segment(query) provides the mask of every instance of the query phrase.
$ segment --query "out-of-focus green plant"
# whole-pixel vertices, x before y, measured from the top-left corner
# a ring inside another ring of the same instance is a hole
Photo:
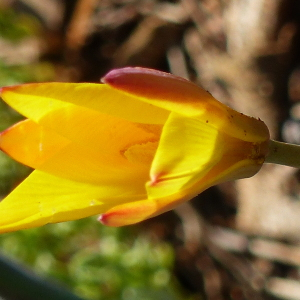
[[[7,39],[14,42],[18,41],[23,38],[29,36],[36,34],[40,29],[40,24],[33,17],[23,13],[17,13],[11,9],[0,9],[0,37]]]
[[[53,79],[54,73],[53,68],[50,63],[44,62],[39,62],[28,65],[6,65],[0,58],[0,86],[5,86],[23,83],[30,82],[34,82],[47,81]]]
[[[36,18],[30,15],[23,13],[17,13],[11,9],[0,9],[0,40],[5,41],[16,48],[17,50],[21,42],[26,40],[28,38],[39,40],[42,33],[42,27]],[[49,63],[40,61],[38,56],[31,63],[25,62],[22,63],[22,57],[18,59],[21,61],[19,64],[8,64],[2,59],[1,61],[2,54],[9,49],[0,49],[0,82],[0,86],[4,86],[29,82],[34,82],[54,80],[53,66]]]
[[[58,279],[66,285],[70,287],[79,295],[88,299],[96,299],[115,300],[119,299],[130,300],[141,299],[145,300],[162,299],[182,299],[174,291],[174,282],[172,277],[173,251],[170,245],[162,242],[153,242],[144,234],[133,231],[128,228],[113,228],[96,225],[93,217],[81,220],[50,225],[35,229],[0,235],[0,247],[3,253],[11,257],[16,257],[30,265],[40,274]]]

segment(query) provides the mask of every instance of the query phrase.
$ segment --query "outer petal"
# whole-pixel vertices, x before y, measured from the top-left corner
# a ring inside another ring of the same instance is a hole
[[[7,232],[22,229],[40,226],[49,223],[53,223],[77,219],[105,212],[110,208],[119,204],[144,198],[146,195],[135,195],[135,196],[124,194],[124,191],[117,186],[99,186],[75,182],[53,176],[39,171],[35,171],[26,179],[10,194],[5,199],[0,202],[0,232]]]
[[[215,165],[219,162],[222,157],[225,145],[219,141],[219,133],[217,129],[204,122],[200,119],[183,117],[183,116],[175,113],[171,113],[170,117],[164,127],[160,142],[150,172],[151,182],[148,184],[147,189],[149,198],[155,199],[175,194],[186,189],[207,173]]]
[[[99,221],[105,225],[110,226],[117,227],[137,223],[152,217],[156,216],[165,212],[171,210],[180,204],[196,196],[199,191],[199,187],[195,190],[190,189],[188,194],[186,191],[181,191],[174,194],[168,197],[159,198],[155,199],[149,199],[131,202],[118,205],[110,209],[99,217]]]
[[[263,141],[269,138],[269,133],[265,124],[261,121],[251,117],[246,116],[226,106],[215,99],[206,91],[191,82],[179,77],[170,74],[149,69],[139,68],[124,68],[111,71],[103,78],[103,82],[108,84],[120,91],[124,91],[128,95],[135,96],[140,100],[177,113],[190,117],[197,117],[209,122],[218,129],[234,137],[247,141]]]
[[[148,199],[146,200],[132,202],[124,204],[118,205],[109,210],[100,216],[98,219],[101,223],[108,226],[117,227],[134,224],[142,221],[149,218],[155,214],[158,210],[157,203],[153,200]]]
[[[1,95],[4,101],[23,115],[37,122],[51,112],[55,110],[65,109],[69,104],[73,104],[100,112],[119,117],[135,122],[154,124],[163,124],[168,116],[168,111],[140,101],[134,97],[132,97],[116,90],[107,85],[88,83],[36,83],[2,88]]]
[[[114,180],[116,184],[129,184],[133,180],[142,185],[148,180],[150,166],[161,131],[162,125],[136,123],[111,115],[105,114],[94,110],[55,100],[36,96],[32,98],[18,93],[8,90],[2,94],[10,101],[14,101],[22,106],[35,121],[43,127],[42,132],[32,134],[39,137],[34,145],[29,139],[26,146],[19,148],[18,137],[13,139],[18,147],[9,147],[13,150],[15,159],[34,168],[49,172],[54,175],[84,182],[91,182],[99,184],[103,181]],[[38,156],[45,156],[49,154],[40,154],[48,149],[44,145],[46,130],[53,131],[72,142],[53,157],[42,165],[34,161],[39,160]],[[26,151],[32,154],[30,160],[24,155],[23,147],[38,149],[33,151]],[[47,93],[49,86],[47,84],[40,87],[41,91],[45,89]],[[24,85],[31,91],[35,85]],[[11,130],[10,136],[13,136],[15,131]],[[9,149],[3,149],[9,154]],[[34,105],[36,99],[37,106]]]

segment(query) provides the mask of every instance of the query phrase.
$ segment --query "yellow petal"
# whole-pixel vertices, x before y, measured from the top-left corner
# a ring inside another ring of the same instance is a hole
[[[217,129],[237,138],[247,141],[263,141],[269,138],[269,133],[265,124],[261,121],[251,117],[246,116],[226,106],[218,101],[209,93],[191,82],[179,77],[166,73],[154,70],[141,68],[129,68],[117,69],[110,72],[103,78],[103,82],[107,83],[119,91],[124,91],[126,95],[135,96],[141,101],[190,117],[196,117],[208,122]]]
[[[173,208],[177,205],[183,202],[191,199],[211,186],[224,182],[253,176],[259,171],[265,159],[268,149],[268,141],[257,143],[245,142],[227,135],[221,132],[217,132],[214,128],[196,119],[189,118],[185,120],[181,117],[171,114],[170,119],[166,124],[163,131],[161,141],[151,169],[151,175],[152,181],[148,182],[147,189],[148,197],[156,201],[157,205],[157,214]],[[181,126],[187,130],[185,135],[183,130],[177,131]],[[184,134],[176,136],[180,131]]]
[[[82,110],[75,107],[72,111],[72,117],[62,129],[61,131],[76,141],[70,141],[52,131],[29,120],[21,122],[2,133],[0,140],[0,148],[16,160],[33,168],[61,177],[82,182],[102,184],[112,183],[127,186],[132,185],[132,190],[136,193],[144,193],[144,184],[148,180],[150,167],[160,137],[161,125],[146,125],[133,123],[125,120],[91,111],[82,114]],[[52,112],[59,125],[63,121],[58,112]],[[90,123],[93,125],[87,132],[86,123]]]
[[[70,103],[75,105],[129,120],[134,122],[154,124],[163,124],[168,116],[169,113],[165,110],[143,102],[130,96],[116,90],[107,85],[102,84],[84,83],[36,83],[2,88],[1,93],[3,100],[20,113],[28,118],[33,120],[38,123],[43,117],[55,110],[65,109]]]
[[[35,171],[26,179],[10,194],[5,199],[0,202],[0,232],[6,232],[35,227],[49,223],[53,223],[77,219],[105,212],[112,207],[122,203],[143,199],[146,195],[132,195],[129,188],[125,191],[117,185],[111,186],[99,186],[75,182],[53,176],[43,172]]]
[[[151,181],[147,187],[149,198],[155,199],[168,196],[177,193],[187,188],[193,184],[200,178],[204,176],[212,167],[218,163],[222,156],[224,145],[219,142],[219,133],[217,129],[199,119],[193,118],[187,118],[181,115],[175,113],[171,113],[170,117],[164,127],[159,145],[150,172]]]

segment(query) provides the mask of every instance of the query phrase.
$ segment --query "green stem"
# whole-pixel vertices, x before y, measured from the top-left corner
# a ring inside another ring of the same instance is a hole
[[[297,145],[280,142],[272,140],[270,140],[269,149],[269,153],[266,158],[265,162],[268,163],[272,163],[284,165],[293,167],[298,168],[300,168],[300,145]]]

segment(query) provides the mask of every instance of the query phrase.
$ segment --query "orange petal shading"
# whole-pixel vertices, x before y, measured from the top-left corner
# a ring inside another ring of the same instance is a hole
[[[118,227],[132,224],[137,223],[146,219],[154,215],[158,211],[157,206],[155,201],[151,200],[142,200],[140,201],[132,202],[116,206],[101,215],[98,219],[102,224],[109,226]]]
[[[9,154],[13,158],[18,161],[20,161],[24,164],[33,168],[35,168],[48,160],[67,145],[70,141],[56,133],[50,130],[47,130],[29,119],[27,119],[16,124],[0,134],[0,146],[1,150]]]

